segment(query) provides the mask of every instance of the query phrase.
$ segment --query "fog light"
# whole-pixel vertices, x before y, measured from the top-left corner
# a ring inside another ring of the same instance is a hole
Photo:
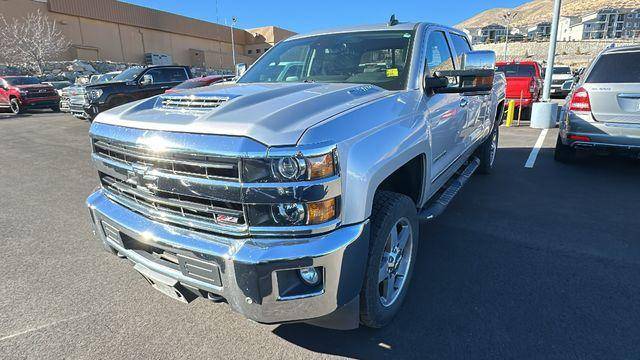
[[[302,280],[307,284],[313,286],[318,284],[319,280],[319,276],[317,270],[313,267],[309,267],[307,268],[303,268],[299,270],[299,274]]]
[[[272,217],[276,223],[285,226],[303,224],[306,218],[306,212],[305,207],[301,204],[294,203],[292,204],[280,204],[272,206]]]

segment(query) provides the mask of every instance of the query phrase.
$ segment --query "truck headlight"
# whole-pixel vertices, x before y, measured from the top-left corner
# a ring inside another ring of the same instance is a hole
[[[331,177],[337,174],[337,165],[335,151],[317,156],[305,156],[299,155],[293,156],[275,157],[267,159],[246,159],[243,163],[243,170],[242,181],[249,182],[291,182],[322,179]]]
[[[99,89],[92,89],[94,90],[90,90],[87,94],[89,99],[91,100],[95,100],[99,99],[102,95],[103,94],[103,90]]]

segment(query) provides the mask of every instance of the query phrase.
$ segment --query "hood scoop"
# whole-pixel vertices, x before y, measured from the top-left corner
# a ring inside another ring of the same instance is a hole
[[[182,95],[172,94],[174,95],[164,95],[159,97],[156,107],[160,107],[166,109],[180,110],[197,111],[207,111],[219,107],[230,99],[230,97],[221,96],[201,95],[188,94]]]

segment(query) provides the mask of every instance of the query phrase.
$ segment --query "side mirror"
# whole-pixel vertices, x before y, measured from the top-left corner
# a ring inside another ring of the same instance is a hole
[[[431,90],[435,93],[464,93],[487,92],[492,90],[495,73],[495,53],[492,51],[474,51],[463,54],[461,61],[461,69],[457,70],[437,71],[431,76],[425,77],[425,89]]]
[[[236,64],[236,76],[239,77],[243,75],[246,72],[247,66],[245,63],[240,63]]]
[[[153,76],[149,74],[145,74],[140,81],[140,85],[145,86],[153,84],[154,82]]]

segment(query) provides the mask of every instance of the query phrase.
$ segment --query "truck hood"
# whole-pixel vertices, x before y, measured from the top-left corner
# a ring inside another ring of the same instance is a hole
[[[569,74],[553,74],[552,76],[552,80],[571,80],[574,78],[573,75]]]
[[[181,92],[161,95],[122,106],[100,114],[94,121],[102,123],[142,129],[222,135],[245,136],[271,146],[296,144],[306,129],[320,122],[350,109],[386,96],[393,93],[379,87],[370,85],[334,83],[262,83],[240,84],[214,84],[216,85]]]

